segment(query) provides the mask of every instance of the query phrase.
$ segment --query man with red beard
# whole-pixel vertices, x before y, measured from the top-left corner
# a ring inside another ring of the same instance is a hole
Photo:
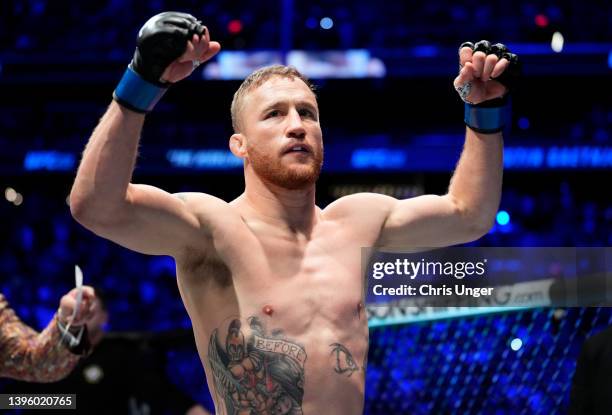
[[[508,92],[501,80],[515,57],[503,45],[484,42],[461,45],[460,54],[461,69],[454,86],[466,104],[466,143],[446,196],[429,195],[401,201],[380,194],[357,194],[343,197],[321,210],[315,203],[315,184],[323,162],[323,146],[317,99],[307,79],[294,69],[282,66],[265,67],[249,76],[236,92],[231,108],[234,133],[229,140],[230,150],[244,161],[245,190],[231,203],[203,193],[170,194],[154,187],[130,183],[144,118],[170,85],[187,77],[198,64],[211,58],[220,50],[220,43],[211,41],[209,31],[191,15],[167,11],[150,19],[139,32],[137,52],[114,94],[114,100],[93,133],[83,155],[70,197],[72,215],[88,229],[135,251],[153,255],[172,255],[176,260],[179,291],[191,319],[198,349],[219,414],[359,414],[363,408],[365,365],[368,346],[368,328],[363,301],[364,283],[361,272],[361,246],[439,247],[475,240],[487,232],[497,212],[501,190],[502,166],[501,106],[495,102]]]

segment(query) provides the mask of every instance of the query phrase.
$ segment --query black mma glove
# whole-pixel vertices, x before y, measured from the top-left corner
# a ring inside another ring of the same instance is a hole
[[[139,31],[137,39],[137,46],[132,60],[113,94],[113,98],[122,105],[134,111],[141,113],[150,112],[172,83],[160,79],[162,75],[168,66],[182,55],[185,51],[189,40],[191,40],[194,34],[203,35],[206,29],[199,20],[189,14],[178,12],[163,12],[149,19]]]

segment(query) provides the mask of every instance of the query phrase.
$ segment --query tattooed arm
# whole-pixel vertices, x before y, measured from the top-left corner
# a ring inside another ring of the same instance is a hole
[[[57,325],[57,313],[49,324],[42,332],[38,333],[23,323],[9,306],[4,296],[0,293],[0,377],[8,377],[25,381],[44,382],[54,382],[67,376],[78,362],[79,356],[71,353],[67,348],[60,343],[61,335]]]

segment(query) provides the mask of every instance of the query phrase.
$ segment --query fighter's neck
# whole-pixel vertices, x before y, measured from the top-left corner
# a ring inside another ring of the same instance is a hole
[[[320,211],[315,204],[315,186],[302,190],[290,190],[281,188],[277,186],[262,183],[257,185],[246,186],[245,191],[240,197],[244,203],[253,213],[266,222],[280,226],[284,226],[293,231],[298,232],[309,233],[317,222]]]

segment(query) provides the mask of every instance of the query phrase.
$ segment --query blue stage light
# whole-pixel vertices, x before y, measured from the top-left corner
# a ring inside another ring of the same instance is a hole
[[[320,20],[320,24],[321,28],[327,30],[332,28],[334,24],[333,20],[332,19],[328,17],[325,17]]]
[[[499,225],[503,226],[507,225],[510,221],[510,217],[509,213],[503,210],[502,210],[498,212],[496,216],[496,220]]]
[[[517,338],[516,338],[511,341],[510,346],[513,351],[517,351],[522,347],[523,343],[521,339]]]

